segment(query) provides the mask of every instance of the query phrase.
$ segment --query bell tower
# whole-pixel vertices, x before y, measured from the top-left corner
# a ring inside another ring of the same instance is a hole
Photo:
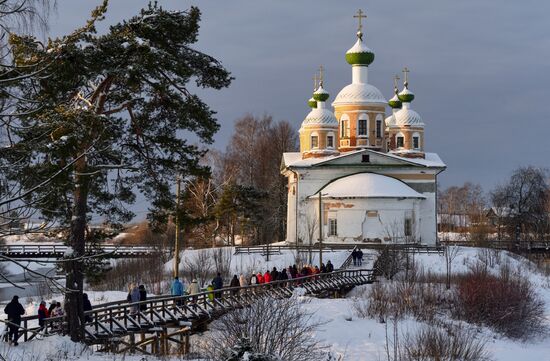
[[[338,151],[343,152],[366,148],[381,151],[386,150],[384,117],[386,101],[379,90],[368,82],[368,66],[374,61],[375,55],[373,51],[364,44],[361,20],[367,17],[360,9],[354,17],[359,20],[356,43],[348,50],[345,56],[346,60],[352,67],[352,83],[342,89],[332,104],[335,110],[335,115],[339,125],[338,136]]]

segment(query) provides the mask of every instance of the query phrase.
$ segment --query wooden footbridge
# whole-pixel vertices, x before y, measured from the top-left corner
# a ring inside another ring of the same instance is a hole
[[[0,246],[0,254],[6,257],[18,259],[24,258],[26,259],[49,258],[61,258],[67,253],[69,249],[66,245],[60,244],[23,244],[21,245],[14,244],[10,245],[4,245]],[[166,252],[150,246],[128,246],[112,244],[103,244],[93,248],[87,249],[86,252],[90,254],[99,255],[108,258],[132,258],[157,255],[161,252]]]
[[[85,312],[86,321],[85,340],[89,345],[95,345],[100,350],[121,353],[135,353],[164,355],[174,353],[189,353],[189,336],[194,333],[204,331],[208,323],[230,310],[246,307],[263,297],[283,298],[292,296],[295,289],[301,288],[304,294],[320,297],[327,297],[340,293],[345,293],[355,286],[374,282],[373,269],[354,269],[344,270],[264,284],[222,289],[215,292],[205,292],[197,294],[177,297],[169,296],[160,296],[136,303],[121,301],[97,305],[90,311]],[[57,334],[66,332],[67,321],[62,317],[46,319],[44,329],[28,327],[36,322],[37,316],[23,317],[20,340],[27,341],[39,335]]]

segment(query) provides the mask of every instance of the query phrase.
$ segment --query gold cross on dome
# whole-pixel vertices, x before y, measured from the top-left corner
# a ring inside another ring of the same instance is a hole
[[[411,71],[406,67],[405,66],[402,72],[404,73],[404,83],[407,84],[408,84],[408,73]]]
[[[398,80],[400,80],[400,77],[396,74],[394,77],[394,88],[397,89],[398,87]]]
[[[322,86],[323,84],[323,71],[324,69],[322,65],[320,65],[319,68],[319,85]]]
[[[314,87],[313,90],[315,91],[317,89],[317,85],[318,79],[317,74],[314,74],[313,79],[314,83]]]
[[[360,9],[357,11],[357,15],[352,16],[359,19],[358,20],[359,24],[358,31],[361,32],[362,28],[362,18],[367,18],[367,16],[362,14],[366,14]]]

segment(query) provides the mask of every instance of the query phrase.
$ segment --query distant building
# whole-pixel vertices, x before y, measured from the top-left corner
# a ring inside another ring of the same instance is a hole
[[[326,103],[330,95],[324,88],[321,68],[320,81],[308,103],[312,109],[302,123],[300,130],[300,152],[284,153],[282,161],[282,172],[288,179],[287,241],[291,243],[316,243],[320,237],[327,243],[380,242],[422,243],[428,245],[435,245],[437,241],[436,194],[437,175],[447,168],[437,154],[425,152],[424,121],[411,105],[415,95],[409,90],[408,69],[404,69],[405,79],[402,91],[397,90],[397,78],[394,87],[394,95],[388,102],[376,87],[368,83],[368,66],[374,61],[374,53],[365,45],[360,25],[355,45],[347,52],[345,58],[352,68],[352,82],[340,91],[332,104],[333,110]],[[392,107],[392,113],[386,118],[386,105]]]

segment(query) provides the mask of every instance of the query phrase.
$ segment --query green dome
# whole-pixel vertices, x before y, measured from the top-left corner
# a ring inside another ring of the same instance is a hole
[[[313,98],[314,100],[323,102],[327,100],[329,97],[329,93],[324,90],[321,84],[317,90],[313,93]]]
[[[308,106],[311,108],[316,108],[317,106],[317,102],[313,97],[308,100]]]
[[[415,97],[413,92],[412,94],[412,92],[408,90],[407,86],[405,86],[405,87],[398,95],[399,100],[403,102],[409,103],[413,101]]]
[[[346,56],[346,61],[351,65],[363,65],[367,66],[371,64],[374,60],[375,56],[374,52],[364,44],[360,36],[353,47],[347,51]]]
[[[402,107],[402,103],[397,94],[389,100],[388,103],[389,106],[394,109],[397,109]]]

